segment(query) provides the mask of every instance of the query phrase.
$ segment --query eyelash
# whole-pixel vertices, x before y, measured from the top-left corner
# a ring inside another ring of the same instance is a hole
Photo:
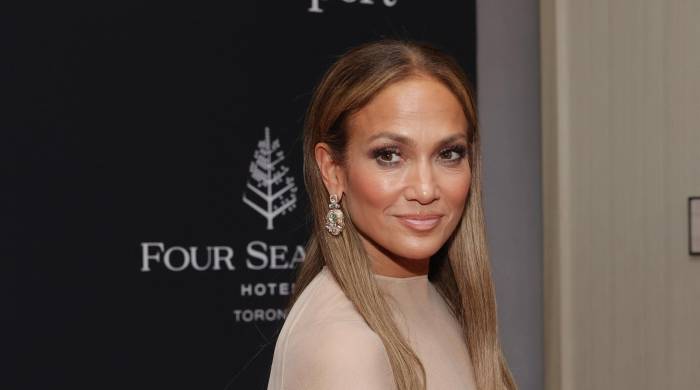
[[[381,165],[386,166],[393,166],[399,162],[389,162],[381,160],[380,157],[390,153],[394,154],[401,155],[399,148],[395,145],[387,145],[376,148],[372,150],[372,155],[375,160]],[[439,153],[440,156],[447,152],[453,152],[457,153],[457,157],[451,160],[447,160],[449,164],[456,164],[462,161],[466,155],[466,147],[463,145],[455,145],[442,149]]]

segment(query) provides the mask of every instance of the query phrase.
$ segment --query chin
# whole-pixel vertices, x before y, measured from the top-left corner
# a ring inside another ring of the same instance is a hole
[[[432,256],[442,247],[436,243],[426,243],[418,241],[415,241],[411,243],[407,243],[403,245],[399,245],[396,251],[391,251],[396,255],[408,259],[423,260]]]

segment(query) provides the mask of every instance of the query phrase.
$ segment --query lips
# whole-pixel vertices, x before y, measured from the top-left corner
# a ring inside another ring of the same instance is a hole
[[[419,231],[427,231],[432,229],[437,226],[443,216],[439,214],[423,214],[419,215],[413,214],[415,215],[396,215],[400,222],[409,228]]]

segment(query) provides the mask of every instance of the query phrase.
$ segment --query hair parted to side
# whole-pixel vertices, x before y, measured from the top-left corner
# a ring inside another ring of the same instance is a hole
[[[398,390],[425,390],[425,370],[419,359],[400,332],[373,276],[370,259],[362,244],[361,238],[345,206],[340,204],[346,218],[344,232],[335,238],[325,232],[324,223],[329,197],[313,153],[316,144],[323,141],[330,145],[334,161],[345,164],[347,140],[346,118],[366,105],[381,90],[391,84],[416,75],[432,77],[447,86],[462,105],[469,127],[468,157],[472,178],[465,208],[456,229],[444,245],[430,260],[429,279],[443,296],[462,327],[465,341],[473,364],[477,385],[480,390],[517,389],[502,352],[498,336],[495,295],[487,249],[482,202],[479,126],[472,88],[458,63],[451,57],[429,44],[408,40],[384,39],[355,47],[340,56],[324,75],[315,90],[308,108],[304,125],[304,181],[309,195],[312,221],[311,235],[306,247],[306,257],[298,272],[294,290],[287,308],[287,313],[325,263],[347,297],[354,305],[372,330],[381,338],[388,355]]]

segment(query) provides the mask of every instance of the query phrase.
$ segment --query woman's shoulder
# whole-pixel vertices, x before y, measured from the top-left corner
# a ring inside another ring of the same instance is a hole
[[[323,322],[318,328],[308,329],[298,332],[289,339],[286,349],[284,368],[276,381],[281,384],[280,389],[352,389],[383,390],[392,389],[394,384],[389,359],[381,340],[375,333],[355,322]],[[276,389],[273,385],[270,389]]]
[[[360,382],[365,381],[365,388],[389,388],[393,382],[388,357],[382,342],[378,335],[372,331],[337,284],[329,271],[325,268],[309,284],[299,297],[289,314],[281,331],[275,347],[269,389],[286,388],[354,388]]]
[[[289,323],[289,331],[310,326],[317,323],[348,322],[360,321],[364,323],[362,316],[357,311],[352,303],[343,292],[328,268],[325,265],[322,269],[306,287],[302,292],[291,309],[285,321],[285,327]]]

